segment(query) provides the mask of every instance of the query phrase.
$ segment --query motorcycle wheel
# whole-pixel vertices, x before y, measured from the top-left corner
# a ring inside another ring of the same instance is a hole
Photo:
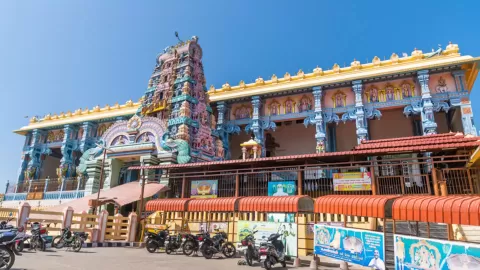
[[[15,256],[13,252],[8,248],[4,246],[0,246],[0,257],[1,255],[0,262],[0,269],[10,270],[13,265],[15,261]]]
[[[46,244],[40,236],[37,240],[36,247],[39,248],[40,251],[45,251],[46,249]]]
[[[146,244],[146,248],[149,253],[154,253],[158,249],[158,245],[152,240],[148,240]]]
[[[182,250],[184,254],[184,255],[189,256],[193,254],[194,250],[194,243],[193,245],[192,241],[186,241],[183,246],[182,249]]]
[[[165,247],[165,253],[169,255],[170,254],[171,254],[173,249],[172,248],[170,244],[166,244],[168,245]]]
[[[20,241],[17,243],[16,243],[15,247],[18,252],[22,252],[24,249],[24,241],[22,241],[24,240]]]
[[[82,246],[82,242],[80,238],[76,238],[73,240],[72,247],[73,251],[75,252],[79,252],[81,250]]]
[[[212,258],[214,254],[212,249],[208,247],[204,250],[203,254],[206,259],[210,259]]]
[[[55,236],[57,237],[53,238],[52,243],[52,247],[54,247],[58,249],[59,249],[63,248],[65,244],[65,240],[60,236]]]
[[[268,258],[264,261],[264,268],[267,270],[271,269],[272,268],[272,264],[271,263],[270,258],[266,257]]]
[[[245,254],[245,259],[247,263],[249,266],[253,266],[253,254],[252,250],[248,249],[246,253]]]
[[[227,242],[223,247],[223,254],[228,258],[233,258],[236,254],[236,249],[232,242]]]

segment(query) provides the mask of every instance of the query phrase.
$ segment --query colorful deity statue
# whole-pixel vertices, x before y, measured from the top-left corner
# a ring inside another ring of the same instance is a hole
[[[385,89],[386,95],[386,101],[391,101],[395,100],[395,90],[393,86],[389,85],[387,85]]]
[[[303,96],[300,100],[300,102],[298,106],[299,108],[299,112],[304,112],[310,110],[311,110],[312,106],[312,100],[306,96]]]
[[[291,99],[290,98],[286,100],[284,105],[285,111],[284,113],[286,114],[290,114],[295,112],[295,102]]]
[[[413,97],[413,91],[412,86],[408,83],[403,83],[401,87],[402,89],[403,98],[408,98]]]
[[[439,93],[444,93],[448,91],[448,87],[447,86],[446,81],[441,75],[438,81],[438,83],[436,87],[436,92]]]

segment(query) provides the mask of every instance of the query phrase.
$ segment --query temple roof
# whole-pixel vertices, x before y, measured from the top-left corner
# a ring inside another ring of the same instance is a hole
[[[121,105],[117,103],[113,106],[107,105],[102,108],[96,106],[92,109],[78,109],[74,112],[61,113],[52,115],[48,114],[41,118],[34,117],[30,119],[30,123],[26,126],[14,131],[15,133],[25,135],[29,130],[51,128],[58,126],[62,126],[66,124],[72,124],[105,119],[112,119],[123,116],[127,116],[135,114],[140,106],[141,102],[134,102],[130,100],[125,103],[126,104]]]
[[[243,80],[236,86],[232,86],[227,82],[220,88],[216,88],[212,85],[208,93],[211,101],[213,102],[258,95],[280,92],[288,90],[299,89],[349,81],[358,80],[391,75],[404,72],[413,72],[418,70],[439,68],[454,65],[460,65],[466,72],[466,88],[470,91],[478,73],[477,64],[480,60],[480,57],[475,58],[471,56],[461,56],[459,52],[459,47],[455,44],[449,44],[445,50],[440,49],[434,52],[428,53],[424,53],[420,50],[415,49],[410,56],[406,55],[401,57],[394,53],[391,56],[389,60],[381,60],[376,55],[370,63],[362,64],[358,61],[354,60],[349,67],[341,67],[336,63],[331,70],[323,70],[317,66],[311,73],[306,73],[300,70],[296,74],[292,75],[287,72],[283,77],[278,77],[274,74],[268,81],[260,77],[255,80],[255,82],[246,84]]]

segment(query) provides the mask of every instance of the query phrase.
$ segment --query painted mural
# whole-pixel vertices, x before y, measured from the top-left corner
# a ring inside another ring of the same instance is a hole
[[[332,89],[326,90],[323,99],[325,109],[326,108],[340,108],[349,106],[355,104],[355,96],[351,87],[343,87],[345,88]]]
[[[395,269],[402,270],[415,269],[432,269],[447,270],[480,269],[480,245],[461,242],[445,241],[441,240],[421,238],[410,236],[398,235],[394,234],[395,242],[394,248],[395,252]]]
[[[279,97],[266,99],[266,105],[263,109],[263,114],[269,116],[282,115],[286,115],[295,113],[299,113],[311,111],[314,109],[313,99],[313,95],[309,93],[310,94],[297,95],[293,95],[285,97]]]
[[[384,252],[385,244],[384,234],[382,233],[355,229],[315,224],[314,231],[314,253],[320,255],[365,266],[372,269],[385,270],[385,256]]]

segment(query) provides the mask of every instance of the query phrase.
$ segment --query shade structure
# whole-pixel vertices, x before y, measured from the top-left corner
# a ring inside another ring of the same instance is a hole
[[[117,205],[122,206],[140,200],[140,196],[142,187],[139,181],[132,182],[117,186],[110,189],[100,191],[100,199],[103,201],[111,201],[116,203]],[[95,193],[79,199],[73,200],[64,204],[59,205],[51,208],[47,208],[48,211],[63,211],[67,207],[72,207],[74,211],[80,213],[83,211],[88,211],[90,208],[88,204],[89,200],[93,199],[97,199],[98,194]],[[144,198],[148,198],[154,196],[160,192],[165,191],[169,189],[168,187],[162,184],[156,183],[146,183],[144,191]]]
[[[376,196],[366,195],[328,195],[316,199],[315,202],[314,213],[321,213],[338,214],[352,216],[358,216],[380,218],[385,218],[385,206],[389,200],[399,197],[395,195],[380,195]]]
[[[193,199],[187,198],[176,198],[174,199],[159,199],[151,200],[146,203],[145,210],[150,212],[151,211],[162,211],[179,212],[183,212],[187,210],[187,206],[189,201]]]
[[[259,196],[255,197],[250,197],[240,198],[239,205],[238,212],[258,212],[281,213],[288,213],[309,212],[313,212],[313,200],[308,196]]]
[[[192,212],[236,212],[238,209],[238,203],[241,198],[233,197],[228,197],[226,198],[199,199],[191,200],[188,204],[187,211]]]
[[[396,220],[403,220],[423,222],[443,223],[452,224],[480,226],[480,196],[405,196],[395,200],[392,206],[392,217]]]

